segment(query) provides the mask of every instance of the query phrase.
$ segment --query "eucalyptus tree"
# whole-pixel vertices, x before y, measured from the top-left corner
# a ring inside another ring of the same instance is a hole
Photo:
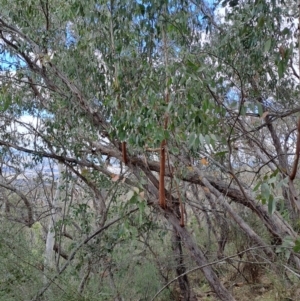
[[[183,262],[182,241],[218,298],[222,300],[234,300],[232,294],[226,289],[191,232],[190,216],[197,218],[197,207],[205,213],[208,205],[212,213],[206,215],[208,223],[229,216],[249,238],[252,247],[260,248],[271,264],[278,259],[279,246],[288,241],[296,248],[287,250],[291,269],[300,267],[297,236],[298,198],[296,169],[299,155],[296,116],[299,109],[298,102],[297,37],[297,20],[291,7],[278,1],[222,1],[226,11],[224,20],[216,18],[212,9],[202,1],[84,1],[1,1],[0,28],[0,46],[6,62],[2,64],[1,82],[2,128],[0,143],[3,152],[26,154],[37,162],[47,158],[65,166],[71,182],[84,187],[97,217],[93,228],[70,222],[67,226],[79,229],[84,238],[72,251],[64,264],[57,264],[57,275],[43,286],[36,296],[36,301],[60,275],[64,273],[80,248],[92,246],[94,237],[101,239],[106,229],[139,210],[144,217],[154,213],[166,222],[174,234],[174,247],[180,258],[177,270],[181,290],[187,301],[192,297]],[[242,212],[237,212],[236,207],[255,214],[269,233],[271,245],[246,220]],[[226,238],[220,222],[214,226],[219,259],[226,255]],[[29,134],[25,137],[21,131],[8,131],[9,126],[20,123],[20,119],[25,113],[38,120],[35,126],[23,122]],[[35,205],[25,201],[19,189],[17,194],[26,206],[29,228],[37,220],[31,212]],[[130,190],[129,206],[117,201],[117,194],[126,194]],[[86,207],[79,206],[81,213],[87,214]],[[11,189],[5,184],[0,184],[4,189]],[[70,213],[66,209],[65,222]],[[60,245],[55,249],[61,255]],[[201,194],[206,200],[201,203]]]

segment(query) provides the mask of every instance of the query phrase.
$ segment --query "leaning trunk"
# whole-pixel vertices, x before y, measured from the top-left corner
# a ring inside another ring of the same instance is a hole
[[[175,260],[176,269],[176,273],[178,277],[179,275],[178,282],[182,298],[181,300],[188,301],[190,300],[190,295],[191,295],[189,282],[188,280],[188,276],[184,273],[186,272],[186,268],[184,264],[184,258],[183,254],[182,243],[180,235],[177,233],[176,229],[173,228],[172,241],[172,247]]]
[[[169,212],[166,216],[169,222],[177,232],[180,236],[182,241],[195,260],[199,266],[210,286],[220,300],[225,301],[235,301],[234,297],[230,293],[223,285],[204,255],[192,238],[190,234],[185,227],[181,227],[178,218],[174,214]]]

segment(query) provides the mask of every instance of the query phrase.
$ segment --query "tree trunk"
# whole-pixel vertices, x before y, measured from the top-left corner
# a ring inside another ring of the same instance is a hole
[[[169,212],[165,215],[169,222],[174,228],[180,236],[182,241],[193,257],[198,265],[201,266],[201,271],[202,271],[210,286],[220,300],[225,301],[235,301],[234,297],[230,293],[223,285],[204,255],[192,238],[190,234],[185,227],[181,227],[179,223],[181,222],[179,220],[173,213]]]
[[[176,273],[178,277],[186,272],[186,268],[184,264],[184,260],[182,247],[182,243],[180,235],[178,234],[176,229],[173,226],[172,243],[172,247],[176,265]],[[191,300],[190,297],[191,296],[190,287],[187,274],[183,276],[178,278],[178,281],[182,298],[181,300],[187,301]]]
[[[56,206],[57,208],[57,201],[59,200],[60,196],[61,175],[63,166],[60,162],[58,165],[58,176],[55,194],[51,205],[52,206],[51,210],[51,214],[48,226],[48,230],[46,239],[46,243],[44,260],[45,266],[52,267],[54,266],[54,257],[55,251],[54,253],[55,245],[55,233],[54,228],[56,223],[57,217]]]

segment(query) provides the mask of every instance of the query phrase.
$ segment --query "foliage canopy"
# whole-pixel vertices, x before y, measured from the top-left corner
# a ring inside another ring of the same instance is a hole
[[[1,233],[0,246],[8,276],[1,283],[0,294],[17,301],[30,278],[28,271],[35,267],[36,292],[25,289],[26,299],[84,298],[105,300],[135,297],[150,300],[162,285],[169,286],[169,273],[176,273],[182,300],[197,300],[185,268],[198,266],[215,295],[221,300],[235,300],[213,263],[227,256],[246,256],[251,261],[260,256],[274,274],[284,266],[284,273],[291,273],[300,268],[299,212],[300,208],[298,162],[300,153],[299,56],[298,10],[296,1],[221,1],[212,5],[203,1],[161,0],[144,1],[44,0],[1,0],[0,27],[0,155],[1,219],[5,225]],[[13,255],[6,252],[16,245],[15,257],[21,257],[26,272],[16,273],[11,263]],[[9,228],[25,234],[19,245],[9,234]],[[236,229],[245,240],[231,242],[230,236]],[[164,298],[174,299],[174,290],[164,290]],[[127,274],[135,272],[143,276],[132,279]],[[149,283],[141,281],[141,277],[157,279]],[[136,266],[128,264],[128,252]],[[12,290],[16,280],[21,283],[18,289]],[[128,292],[130,284],[139,287]],[[205,232],[207,243],[201,243]],[[26,248],[32,249],[24,256]]]

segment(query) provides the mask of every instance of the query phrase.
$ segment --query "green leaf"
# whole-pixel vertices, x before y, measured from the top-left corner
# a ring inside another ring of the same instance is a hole
[[[192,71],[197,71],[198,67],[198,65],[197,65],[193,62],[191,60],[187,60],[186,65],[191,68]]]
[[[257,191],[260,186],[261,186],[261,182],[256,183],[258,184],[253,188],[253,191]]]
[[[273,214],[275,212],[276,208],[276,200],[272,197],[274,196],[270,195],[268,203],[268,210],[269,214]]]
[[[197,69],[197,72],[201,73],[201,72],[207,68],[205,67],[207,66],[203,65]]]
[[[276,176],[274,177],[275,176],[271,177],[270,178],[268,181],[269,184],[275,183],[277,181],[277,177]]]
[[[263,27],[263,26],[265,22],[265,18],[266,17],[262,16],[258,19],[258,27]]]
[[[210,137],[215,141],[217,141],[217,137],[213,134],[210,134]]]
[[[205,140],[208,145],[211,143],[211,139],[209,135],[205,135]]]
[[[179,155],[180,153],[179,148],[171,146],[170,148],[170,152],[174,155]]]
[[[264,199],[267,200],[269,199],[270,195],[269,185],[267,183],[263,183],[261,186],[261,194]]]
[[[277,67],[278,67],[278,75],[280,79],[282,78],[286,69],[286,64],[284,60],[280,60]]]
[[[173,101],[170,101],[167,108],[167,112],[169,113],[173,105]]]
[[[205,144],[205,140],[203,135],[201,134],[199,134],[200,144],[203,145]]]
[[[269,51],[271,47],[272,40],[270,39],[269,39],[265,42],[264,47],[264,52],[269,52]]]
[[[193,147],[195,143],[196,135],[195,133],[191,133],[189,137],[189,141],[188,142],[189,148],[192,148]]]
[[[147,204],[143,201],[140,201],[138,204],[139,209],[141,213],[144,213],[146,205]]]
[[[300,241],[298,238],[295,242],[295,246],[293,248],[294,252],[298,252],[296,253],[300,252]]]

